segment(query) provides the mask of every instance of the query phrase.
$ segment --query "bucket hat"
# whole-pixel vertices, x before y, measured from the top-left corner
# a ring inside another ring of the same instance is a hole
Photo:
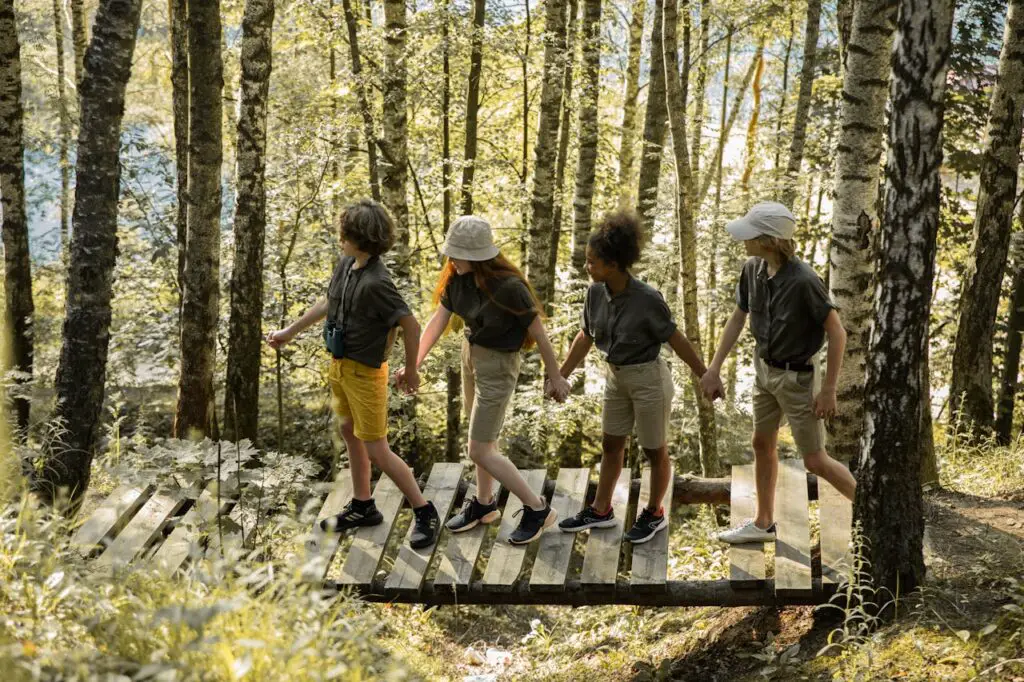
[[[499,250],[494,243],[492,229],[487,221],[479,217],[471,215],[464,215],[455,220],[450,227],[444,244],[442,248],[442,253],[450,258],[471,261],[486,261],[494,258],[499,254]]]

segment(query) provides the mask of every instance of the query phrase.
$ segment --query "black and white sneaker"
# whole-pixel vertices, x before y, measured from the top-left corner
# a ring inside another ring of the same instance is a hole
[[[347,504],[339,514],[321,520],[319,525],[321,530],[331,532],[345,532],[354,528],[365,526],[373,526],[379,524],[383,521],[383,516],[375,506],[375,502],[372,498],[365,501],[353,499]]]
[[[508,539],[509,543],[515,545],[527,544],[541,536],[545,528],[555,523],[557,516],[557,512],[550,508],[550,504],[546,504],[542,510],[534,510],[525,505],[512,516],[521,515],[518,527],[511,533]]]
[[[497,508],[497,498],[493,499],[490,504],[483,504],[474,496],[466,502],[460,512],[454,516],[445,524],[446,528],[455,533],[467,531],[475,527],[479,524],[490,524],[500,519],[501,515]]]
[[[668,523],[666,516],[663,509],[657,514],[645,507],[631,529],[625,535],[625,539],[634,544],[641,544],[649,541],[654,538],[657,532],[667,527]]]
[[[615,526],[616,523],[613,510],[609,508],[606,514],[599,514],[593,506],[588,505],[573,517],[562,520],[559,524],[559,528],[565,532],[576,532],[592,528],[606,528]]]
[[[432,502],[428,501],[424,506],[414,509],[414,527],[410,539],[410,546],[414,549],[425,548],[435,543],[439,534],[440,520],[438,513]]]

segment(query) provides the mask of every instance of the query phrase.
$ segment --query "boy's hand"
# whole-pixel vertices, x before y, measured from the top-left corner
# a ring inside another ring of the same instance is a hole
[[[837,405],[836,390],[834,388],[824,387],[815,397],[812,404],[812,409],[816,417],[820,419],[831,418],[835,416]]]
[[[418,390],[420,383],[420,377],[417,368],[407,369],[403,367],[399,371],[401,379],[396,372],[396,384],[408,395],[412,395]]]
[[[270,331],[265,340],[273,349],[279,349],[294,338],[295,334],[288,329]]]
[[[707,399],[713,401],[718,398],[724,397],[725,391],[719,374],[717,370],[709,367],[701,378],[700,383],[701,389]]]
[[[560,403],[566,400],[571,390],[571,386],[567,379],[559,375],[558,377],[553,379],[549,377],[545,382],[545,394]]]

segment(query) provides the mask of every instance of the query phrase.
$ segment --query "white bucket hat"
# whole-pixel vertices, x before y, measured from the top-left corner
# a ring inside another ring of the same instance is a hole
[[[442,248],[442,253],[450,258],[471,261],[486,261],[494,258],[499,254],[499,250],[494,243],[492,229],[487,221],[479,217],[471,215],[465,215],[456,219],[450,227],[444,244]]]
[[[791,212],[785,205],[775,202],[766,201],[758,203],[751,207],[746,215],[727,224],[726,229],[735,241],[745,241],[765,235],[783,239],[792,239],[796,225],[796,220]]]

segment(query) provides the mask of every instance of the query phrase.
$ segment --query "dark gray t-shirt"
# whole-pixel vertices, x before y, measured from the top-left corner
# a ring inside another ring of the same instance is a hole
[[[607,357],[607,362],[614,365],[631,365],[654,361],[658,356],[661,345],[669,339],[676,329],[671,313],[661,293],[649,285],[630,276],[624,290],[613,296],[605,283],[592,283],[588,289],[583,310],[583,331]]]
[[[448,310],[456,314],[464,320],[466,337],[470,343],[491,349],[509,352],[519,351],[527,336],[528,328],[538,313],[528,287],[518,277],[507,277],[490,282],[490,295],[477,287],[474,274],[470,272],[463,275],[454,275],[443,292],[440,303]]]
[[[744,264],[736,291],[736,303],[739,308],[750,315],[750,329],[756,339],[758,356],[772,361],[807,364],[821,348],[825,338],[824,323],[831,310],[836,308],[822,280],[810,266],[794,257],[781,267],[774,276],[769,277],[766,260],[754,256]]]
[[[328,321],[334,321],[337,326],[344,327],[344,357],[372,367],[380,367],[388,355],[387,340],[391,330],[403,316],[411,315],[411,311],[396,288],[386,267],[379,257],[371,257],[363,268],[353,269],[355,257],[343,257],[334,271],[328,289]]]

